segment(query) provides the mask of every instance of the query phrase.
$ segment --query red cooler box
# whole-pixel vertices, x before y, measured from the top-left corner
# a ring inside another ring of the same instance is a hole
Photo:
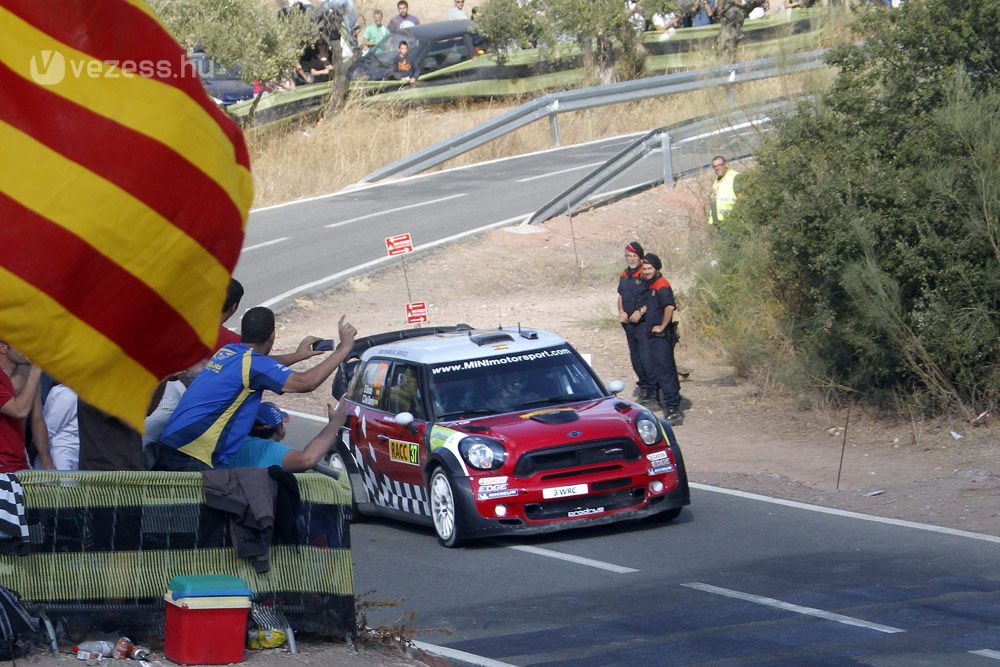
[[[193,575],[189,576],[176,576],[170,581],[164,598],[166,602],[166,632],[163,655],[174,662],[184,665],[211,665],[243,662],[249,608],[252,593],[241,579],[226,575]]]

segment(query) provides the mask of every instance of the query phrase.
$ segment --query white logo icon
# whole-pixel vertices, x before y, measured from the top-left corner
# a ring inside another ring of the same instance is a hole
[[[32,56],[30,63],[30,76],[37,84],[49,86],[58,84],[65,78],[65,58],[60,52],[49,50],[42,50],[38,55]]]

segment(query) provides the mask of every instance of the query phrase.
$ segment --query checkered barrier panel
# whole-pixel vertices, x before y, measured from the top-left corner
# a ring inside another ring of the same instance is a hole
[[[20,593],[25,602],[45,609],[51,618],[63,621],[73,637],[102,627],[128,633],[133,639],[162,638],[166,585],[174,575],[226,574],[242,578],[254,593],[256,601],[274,605],[288,617],[294,631],[341,638],[353,634],[355,615],[349,525],[350,494],[346,479],[337,480],[315,473],[296,474],[302,503],[297,519],[297,544],[271,544],[269,573],[257,574],[249,562],[235,557],[225,515],[205,505],[200,473],[158,472],[93,472],[63,473],[32,471],[19,474],[24,493],[30,544],[25,555],[16,555],[13,547],[0,554],[0,583]]]
[[[377,505],[421,515],[431,516],[429,500],[425,487],[390,479],[380,472],[375,471],[347,433],[343,433],[343,440],[357,469],[363,479],[369,496]]]

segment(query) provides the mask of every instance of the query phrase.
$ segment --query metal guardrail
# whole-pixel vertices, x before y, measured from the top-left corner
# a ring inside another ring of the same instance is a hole
[[[553,144],[559,145],[558,114],[724,85],[730,86],[734,84],[817,69],[824,66],[823,57],[828,50],[823,49],[774,58],[768,58],[576,90],[545,95],[438,143],[380,168],[361,178],[362,182],[371,183],[394,177],[402,177],[422,172],[538,120],[549,117]]]
[[[598,190],[652,152],[663,150],[663,166],[660,176],[633,184],[630,190],[640,190],[663,183],[674,182],[678,179],[704,170],[706,166],[702,151],[695,154],[675,153],[674,148],[700,139],[727,134],[727,154],[730,162],[749,157],[756,142],[754,138],[769,128],[771,116],[777,112],[788,113],[796,100],[781,99],[769,102],[750,109],[733,111],[721,116],[712,115],[652,130],[632,142],[603,164],[597,167],[537,210],[524,224],[540,223],[560,214],[572,215],[577,208],[601,195],[596,195]]]

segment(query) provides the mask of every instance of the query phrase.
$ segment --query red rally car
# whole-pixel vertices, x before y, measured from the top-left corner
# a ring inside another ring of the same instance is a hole
[[[335,395],[348,402],[348,416],[330,463],[350,474],[354,513],[385,516],[433,526],[442,545],[453,548],[469,538],[542,532],[641,518],[652,521],[672,521],[691,500],[681,451],[671,427],[644,407],[616,396],[624,384],[612,381],[609,391],[570,343],[553,333],[519,327],[482,330],[460,325],[452,328],[401,330],[358,340],[354,359],[345,364],[334,384]]]

